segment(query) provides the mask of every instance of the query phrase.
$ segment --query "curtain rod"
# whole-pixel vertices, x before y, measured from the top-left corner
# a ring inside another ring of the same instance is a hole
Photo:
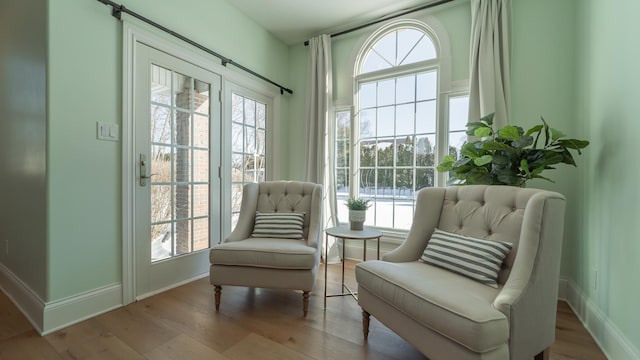
[[[121,18],[122,13],[128,14],[146,23],[171,35],[203,51],[220,59],[222,65],[226,67],[228,63],[238,68],[275,86],[280,88],[280,93],[284,94],[285,91],[290,94],[294,94],[292,90],[275,82],[256,72],[198,43],[143,16],[135,12],[128,9],[123,5],[109,0],[96,0],[106,5],[112,7],[112,15],[119,20],[123,20]]]
[[[415,12],[426,9],[434,7],[450,2],[455,0],[437,0],[421,6],[403,11],[399,13],[387,16],[381,18],[349,29],[335,33],[330,35],[331,38],[353,32],[372,25],[409,14]],[[305,47],[309,45],[309,40],[304,42]]]

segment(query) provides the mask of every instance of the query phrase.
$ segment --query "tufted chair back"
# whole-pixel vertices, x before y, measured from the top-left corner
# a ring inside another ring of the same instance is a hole
[[[447,188],[445,192],[439,221],[438,228],[445,231],[483,239],[509,242],[513,244],[513,249],[503,263],[503,267],[499,275],[498,282],[503,285],[509,275],[518,251],[518,246],[526,207],[530,199],[540,190],[497,186],[462,186]],[[535,214],[529,211],[534,218],[528,220],[540,223],[542,216],[542,210]]]
[[[318,185],[313,183],[305,182],[281,181],[271,181],[252,185],[258,185],[258,192],[256,212],[294,212],[305,213],[303,231],[305,240],[308,238],[310,222],[313,215],[312,208],[314,197],[314,190]]]

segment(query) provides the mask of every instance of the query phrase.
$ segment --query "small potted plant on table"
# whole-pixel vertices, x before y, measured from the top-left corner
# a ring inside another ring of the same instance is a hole
[[[348,199],[345,203],[349,210],[349,214],[350,230],[363,230],[363,225],[366,218],[366,214],[367,210],[371,205],[369,204],[370,200],[364,200],[360,198],[352,198],[354,197]]]

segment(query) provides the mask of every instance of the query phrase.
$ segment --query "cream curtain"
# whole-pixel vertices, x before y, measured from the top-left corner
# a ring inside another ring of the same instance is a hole
[[[472,17],[470,63],[470,88],[469,121],[477,121],[482,117],[495,111],[494,130],[509,124],[510,108],[510,60],[511,0],[471,0],[471,11]]]
[[[331,39],[329,35],[321,35],[309,40],[309,50],[307,79],[308,79],[305,116],[306,124],[305,152],[306,156],[306,181],[322,184],[324,189],[324,202],[323,207],[324,211],[323,222],[325,228],[337,226],[337,217],[334,161],[335,145],[335,134],[334,123],[330,118],[332,106],[332,78]],[[329,252],[326,261],[331,263],[340,261],[339,252],[335,239],[331,238],[329,244]],[[323,257],[324,255],[324,240],[323,242]]]

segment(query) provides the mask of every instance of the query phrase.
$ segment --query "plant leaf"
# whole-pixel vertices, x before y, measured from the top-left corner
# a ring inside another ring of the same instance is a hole
[[[549,131],[549,127],[547,123],[546,122],[542,116],[541,119],[543,123],[545,138],[545,147],[547,147],[549,143],[549,136],[550,138]]]
[[[515,126],[507,125],[498,131],[498,135],[503,138],[511,140],[516,140],[520,138],[520,134],[518,128]]]
[[[530,172],[529,169],[529,165],[526,159],[522,159],[520,162],[520,168],[527,174],[531,173]]]
[[[493,113],[491,113],[485,116],[480,119],[481,122],[485,122],[487,125],[491,126],[493,125],[493,121],[495,116],[495,112]]]
[[[483,143],[483,145],[482,149],[486,151],[496,151],[500,150],[505,151],[512,151],[516,150],[512,147],[504,143],[495,141],[487,141]]]
[[[528,136],[536,132],[541,133],[539,132],[543,129],[543,125],[536,125],[528,130],[525,134],[525,136]]]
[[[529,136],[525,136],[517,139],[512,142],[512,146],[516,148],[521,149],[526,147],[532,145],[534,141],[533,137]]]
[[[554,128],[550,128],[551,133],[551,137],[552,141],[554,141],[558,140],[558,139],[566,136],[566,134]]]
[[[492,132],[492,131],[490,128],[486,127],[480,127],[476,128],[473,134],[473,136],[483,138],[491,136]]]
[[[491,155],[484,155],[480,157],[474,159],[474,164],[478,166],[482,166],[491,163],[493,159]]]

